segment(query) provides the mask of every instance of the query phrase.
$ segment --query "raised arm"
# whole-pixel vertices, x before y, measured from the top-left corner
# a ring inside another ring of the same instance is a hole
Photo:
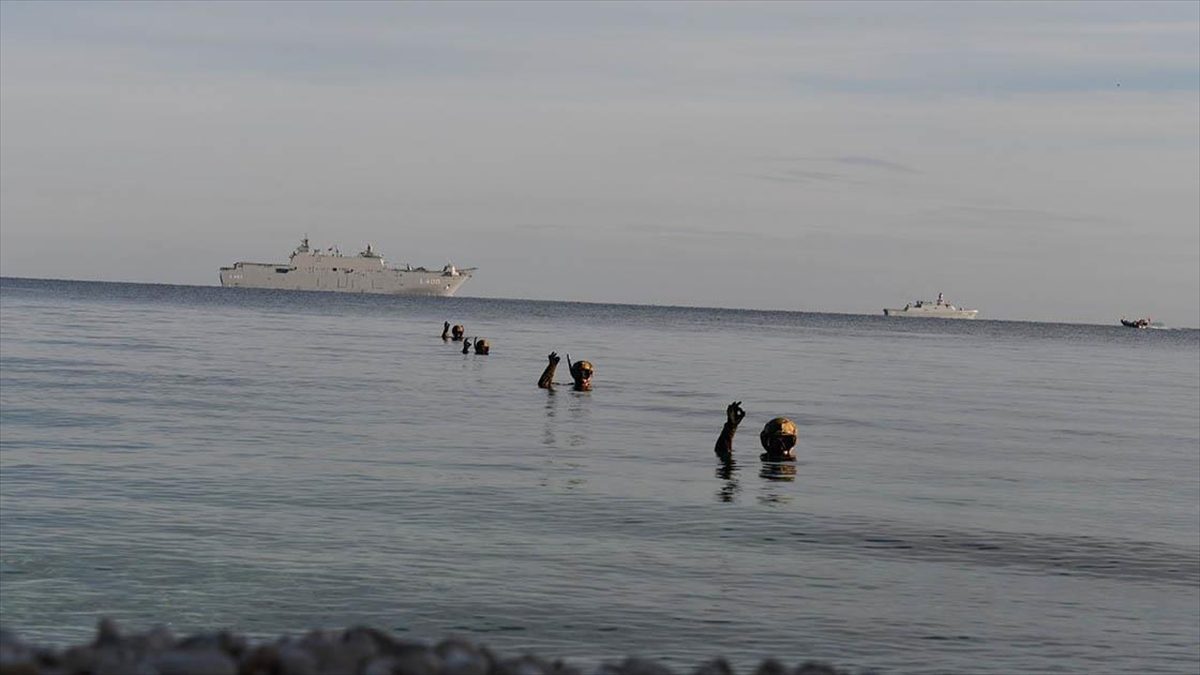
[[[740,423],[745,416],[745,411],[741,408],[740,401],[736,401],[727,406],[727,420],[715,444],[714,451],[723,462],[732,462],[733,444],[733,438]]]
[[[447,320],[444,324],[442,333],[441,337],[444,341],[449,339],[450,328],[450,324]]]
[[[551,389],[553,385],[553,379],[557,365],[561,359],[555,352],[551,352],[548,356],[548,363],[541,375],[537,384],[539,388]]]
[[[468,351],[472,344],[470,338],[464,338],[463,343],[462,354],[468,354]]]

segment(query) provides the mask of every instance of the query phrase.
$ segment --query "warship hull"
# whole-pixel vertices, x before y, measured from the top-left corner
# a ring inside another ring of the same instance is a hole
[[[943,309],[939,310],[930,309],[922,311],[921,309],[889,308],[883,310],[885,316],[894,317],[921,318],[962,319],[975,319],[979,310],[956,309],[952,310]]]

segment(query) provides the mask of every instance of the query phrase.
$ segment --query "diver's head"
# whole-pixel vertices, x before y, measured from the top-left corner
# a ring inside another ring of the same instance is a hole
[[[490,351],[490,342],[484,338],[475,338],[474,349],[476,354],[487,355]]]
[[[760,441],[766,453],[763,455],[763,459],[774,461],[795,459],[794,448],[798,441],[798,434],[796,424],[789,419],[784,417],[778,417],[767,422],[760,434]]]
[[[454,340],[458,341],[463,339],[465,332],[464,326],[460,324],[455,324],[451,330],[451,334]]]
[[[588,361],[582,360],[573,363],[571,366],[571,374],[574,381],[574,388],[581,391],[592,389],[592,379],[594,372],[594,366]]]

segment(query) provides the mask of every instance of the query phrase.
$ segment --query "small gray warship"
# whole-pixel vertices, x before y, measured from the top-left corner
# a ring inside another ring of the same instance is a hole
[[[979,310],[959,308],[945,301],[943,294],[939,293],[936,302],[925,300],[919,300],[908,304],[903,308],[887,308],[883,310],[885,316],[895,317],[937,318],[952,319],[975,319]]]

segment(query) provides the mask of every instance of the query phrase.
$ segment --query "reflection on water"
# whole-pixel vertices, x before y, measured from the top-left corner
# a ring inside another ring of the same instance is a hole
[[[724,502],[733,502],[736,496],[740,491],[740,486],[736,475],[738,470],[736,461],[731,461],[720,465],[716,468],[716,477],[723,482],[718,490],[717,495],[718,500]]]
[[[761,485],[761,490],[757,498],[760,503],[773,504],[788,503],[791,499],[788,488],[780,483],[793,483],[796,479],[797,471],[795,462],[762,462],[758,476],[766,480]],[[716,493],[717,501],[733,503],[742,490],[738,475],[741,467],[734,460],[720,465],[715,469],[715,476],[721,483]]]
[[[545,417],[542,435],[542,444],[548,447],[558,447],[559,424],[566,423],[566,447],[573,448],[585,447],[587,444],[591,413],[591,401],[588,392],[577,392],[571,391],[560,395],[555,387],[543,390],[546,396],[544,405]],[[563,395],[567,396],[565,419],[559,418],[558,411]]]
[[[588,392],[581,392],[571,391],[568,395],[567,412],[568,432],[567,439],[568,447],[579,448],[587,445],[588,435],[590,428],[590,419],[592,411],[592,401]]]
[[[544,409],[546,414],[542,437],[543,446],[553,447],[557,445],[557,438],[555,432],[555,419],[557,412],[557,399],[554,388],[550,388],[545,390],[547,394]]]
[[[789,504],[793,500],[792,487],[784,484],[794,482],[796,478],[796,466],[794,462],[763,462],[758,475],[765,480],[762,491],[758,498],[759,502],[768,505]]]
[[[761,477],[771,481],[781,481],[790,482],[795,480],[797,471],[795,462],[763,462],[759,474]]]

